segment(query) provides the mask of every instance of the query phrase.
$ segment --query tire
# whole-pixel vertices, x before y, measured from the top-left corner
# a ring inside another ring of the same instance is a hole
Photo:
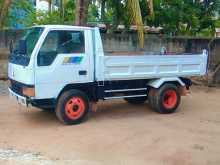
[[[154,109],[155,109],[155,99],[156,89],[153,88],[149,90],[148,97],[148,102],[151,108]]]
[[[57,118],[63,123],[66,125],[70,125],[79,124],[85,120],[89,111],[89,100],[87,96],[82,92],[78,90],[70,90],[65,92],[59,97],[57,105],[55,110]]]
[[[172,84],[164,84],[163,86],[156,90],[152,98],[151,99],[151,103],[154,110],[159,113],[164,114],[174,113],[177,109],[180,103],[181,99],[181,98],[180,94],[176,85]]]
[[[134,98],[125,98],[124,100],[131,104],[143,104],[147,99],[147,97],[136,97]]]

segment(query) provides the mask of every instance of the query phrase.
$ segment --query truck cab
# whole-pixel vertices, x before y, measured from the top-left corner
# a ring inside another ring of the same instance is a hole
[[[123,54],[113,55],[108,53],[104,53],[101,37],[98,28],[57,25],[47,25],[43,26],[38,26],[27,29],[24,34],[11,51],[8,68],[9,86],[10,96],[14,98],[21,104],[27,106],[31,105],[43,109],[54,109],[59,120],[65,124],[77,124],[83,121],[88,112],[92,109],[100,99],[104,100],[113,99],[123,99],[132,104],[138,104],[143,103],[148,100],[152,108],[161,113],[171,113],[175,111],[179,105],[181,95],[184,95],[191,84],[190,80],[185,77],[196,76],[201,76],[206,74],[208,54],[205,50],[200,54],[184,55],[149,55],[146,53],[140,56],[136,55],[135,53],[122,55]]]
[[[92,45],[92,41],[91,28],[87,28],[66,26],[60,27],[52,26],[42,27],[35,27],[28,29],[23,39],[25,41],[25,45],[20,45],[20,49],[25,47],[26,51],[22,54],[15,48],[10,56],[9,61],[8,73],[12,89],[19,88],[16,92],[24,97],[26,92],[30,92],[29,97],[33,100],[37,100],[36,106],[41,99],[44,102],[52,103],[58,95],[60,91],[66,84],[76,83],[88,83],[94,81],[93,67],[93,58]],[[19,49],[19,44],[16,48]],[[49,104],[45,106],[50,106]]]

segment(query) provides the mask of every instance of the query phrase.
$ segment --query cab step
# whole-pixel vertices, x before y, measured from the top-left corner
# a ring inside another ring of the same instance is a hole
[[[142,95],[134,95],[120,96],[106,97],[104,97],[104,100],[119,99],[125,98],[129,98],[142,97],[146,97],[147,95],[148,94],[144,94]]]

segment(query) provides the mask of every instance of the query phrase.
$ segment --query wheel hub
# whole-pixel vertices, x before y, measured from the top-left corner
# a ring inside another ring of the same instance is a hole
[[[85,105],[83,100],[79,97],[73,97],[69,99],[65,105],[65,112],[68,118],[69,118],[73,120],[75,120],[81,117],[83,114],[85,110]]]
[[[177,95],[175,91],[173,90],[168,90],[164,93],[163,102],[163,106],[167,109],[171,109],[175,107],[177,102]]]

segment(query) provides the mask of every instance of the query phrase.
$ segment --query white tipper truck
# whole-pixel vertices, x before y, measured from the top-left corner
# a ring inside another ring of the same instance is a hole
[[[46,25],[44,26],[37,26],[30,28],[25,31],[24,35],[11,50],[8,67],[9,87],[9,92],[11,97],[15,98],[17,102],[27,107],[30,105],[45,110],[54,109],[58,119],[65,124],[77,124],[82,122],[85,118],[90,110],[95,109],[96,103],[100,100],[119,99],[123,99],[132,104],[140,104],[148,101],[153,110],[162,114],[175,112],[180,103],[181,97],[186,94],[192,82],[186,77],[206,75],[207,69],[208,53],[205,49],[199,54],[162,55],[159,53],[154,55],[146,53],[135,52],[119,53],[121,52],[108,53],[104,52],[100,33],[98,28],[57,25]]]

